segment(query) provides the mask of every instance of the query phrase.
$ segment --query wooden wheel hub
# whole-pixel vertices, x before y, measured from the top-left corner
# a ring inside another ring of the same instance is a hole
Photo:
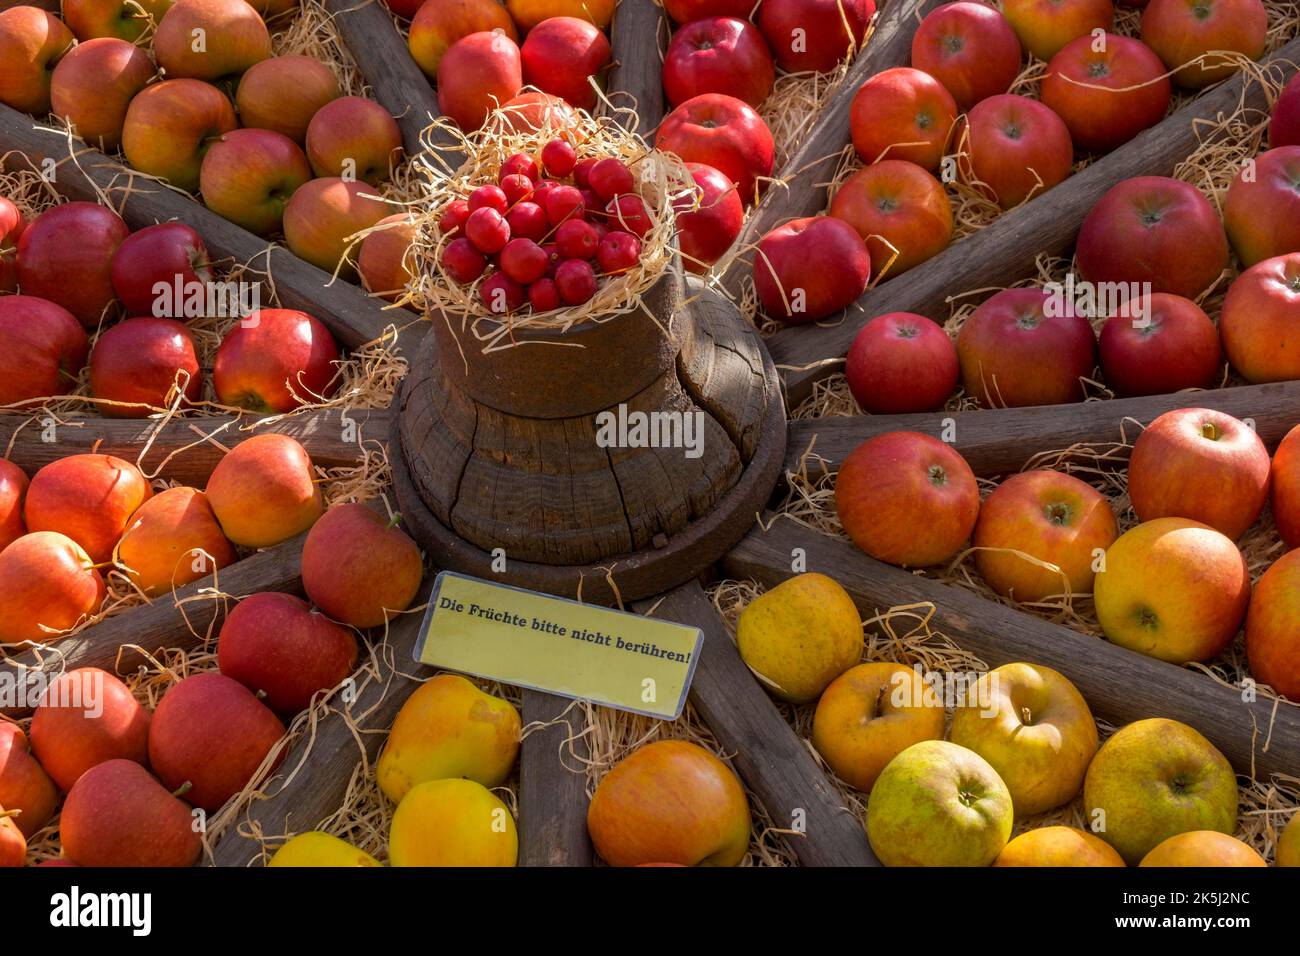
[[[757,335],[728,300],[691,279],[684,305],[676,289],[662,295],[672,325],[635,312],[582,330],[577,338],[585,347],[531,343],[485,354],[472,350],[439,320],[416,353],[400,396],[391,446],[398,502],[407,524],[441,566],[550,592],[604,602],[648,597],[690,579],[724,554],[745,532],[772,492],[780,471],[785,443],[785,415],[774,367]],[[654,446],[666,434],[680,439],[673,447]]]

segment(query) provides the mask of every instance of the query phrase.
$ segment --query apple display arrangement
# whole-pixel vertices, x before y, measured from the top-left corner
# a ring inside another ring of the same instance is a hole
[[[1293,12],[1270,0],[1008,3],[844,0],[532,0],[66,3],[58,14],[27,5],[0,14],[0,866],[927,866],[1300,866],[1300,648],[1294,627],[1300,564],[1300,371],[1292,354],[1300,249],[1290,210],[1300,172],[1300,56]],[[669,721],[413,663],[437,573],[447,570],[700,628],[703,649],[681,717]],[[664,442],[635,438],[637,416],[681,423]]]

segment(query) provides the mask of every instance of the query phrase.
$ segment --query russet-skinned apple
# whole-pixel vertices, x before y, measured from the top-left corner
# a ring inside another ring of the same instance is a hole
[[[1244,558],[1231,540],[1209,526],[1185,518],[1160,518],[1140,524],[1124,533],[1105,554],[1104,569],[1095,576],[1094,601],[1100,626],[1111,643],[1176,664],[1216,658],[1237,635],[1250,598],[1250,580]]]
[[[181,78],[165,80],[147,87],[133,98],[128,107],[122,135],[122,148],[127,161],[139,171],[168,180],[173,186],[193,192],[198,189],[201,164],[208,148],[224,134],[236,128],[237,120],[229,99],[217,87],[197,79]]]
[[[51,107],[54,114],[66,120],[87,143],[110,152],[118,148],[129,102],[157,73],[147,53],[138,46],[121,39],[104,37],[81,42],[58,61],[51,78]]]

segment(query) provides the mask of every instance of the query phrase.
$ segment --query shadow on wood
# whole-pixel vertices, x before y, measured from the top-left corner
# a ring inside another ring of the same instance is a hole
[[[522,715],[525,728],[534,723],[552,725],[531,730],[523,739],[520,752],[519,818],[520,842],[520,865],[534,867],[591,866],[593,854],[586,825],[588,801],[585,791],[587,777],[582,767],[565,765],[567,759],[581,760],[588,754],[587,741],[582,737],[584,714],[583,706],[573,700],[524,689]]]

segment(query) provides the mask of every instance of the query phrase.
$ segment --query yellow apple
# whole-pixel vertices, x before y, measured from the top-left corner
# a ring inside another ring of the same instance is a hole
[[[872,849],[885,866],[986,866],[992,863],[1007,844],[1013,826],[1013,806],[1010,792],[995,770],[979,754],[953,743],[933,739],[912,745],[892,760],[877,779],[868,805],[867,832]]]
[[[1238,796],[1235,773],[1225,757],[1201,734],[1186,724],[1163,718],[1152,718],[1128,724],[1105,742],[1089,766],[1084,785],[1085,811],[1092,829],[1118,851],[1130,865],[1139,863],[1152,849],[1171,836],[1190,831],[1210,829],[1229,834],[1236,828]]]
[[[1209,830],[1201,830],[1182,833],[1169,837],[1154,848],[1144,857],[1139,865],[1145,867],[1266,867],[1267,863],[1258,852],[1240,840],[1220,832]]]
[[[737,644],[743,660],[773,694],[789,702],[801,703],[815,700],[829,683],[860,660],[863,646],[861,619],[852,599],[836,581],[822,574],[808,573],[789,579],[751,602],[742,612],[737,627]]]
[[[1105,554],[1103,570],[1095,577],[1094,598],[1098,621],[1110,642],[1173,663],[1208,660],[1218,655],[1238,633],[1250,599],[1250,580],[1245,560],[1235,544],[1223,534],[1199,522],[1182,518],[1160,518],[1140,524],[1123,534]]]
[[[310,831],[295,836],[279,848],[268,862],[267,867],[330,867],[334,868],[377,867],[382,865],[369,854],[332,835],[319,831]]]
[[[818,703],[813,722],[812,741],[819,754],[842,780],[861,791],[870,791],[880,773],[892,759],[912,744],[925,740],[941,739],[944,733],[945,713],[942,701],[934,696],[917,670],[896,663],[878,662],[858,665],[839,676],[827,687]]]
[[[1025,663],[1012,663],[997,668],[979,677],[968,700],[955,710],[950,735],[952,742],[977,752],[992,765],[1009,788],[1017,817],[1032,816],[1068,802],[1080,791],[1087,768],[1099,746],[1096,725],[1086,701],[1069,680],[1051,668]]]
[[[1275,854],[1276,865],[1280,867],[1300,867],[1300,812],[1297,812],[1279,837]]]
[[[1080,829],[1067,826],[1048,826],[1030,830],[1012,839],[998,856],[993,865],[997,867],[1125,867],[1124,861],[1112,847],[1099,837]]]
[[[485,693],[464,677],[443,673],[426,682],[411,695],[397,715],[376,769],[380,788],[391,801],[400,802],[413,786],[428,781],[447,778],[467,778],[490,788],[500,786],[508,777],[519,749],[521,730],[520,715],[510,702]]]
[[[488,789],[473,781],[461,779],[442,779],[419,784],[411,789],[402,800],[394,813],[390,829],[389,858],[393,867],[514,867],[517,861],[518,839],[515,822],[507,806]]]

